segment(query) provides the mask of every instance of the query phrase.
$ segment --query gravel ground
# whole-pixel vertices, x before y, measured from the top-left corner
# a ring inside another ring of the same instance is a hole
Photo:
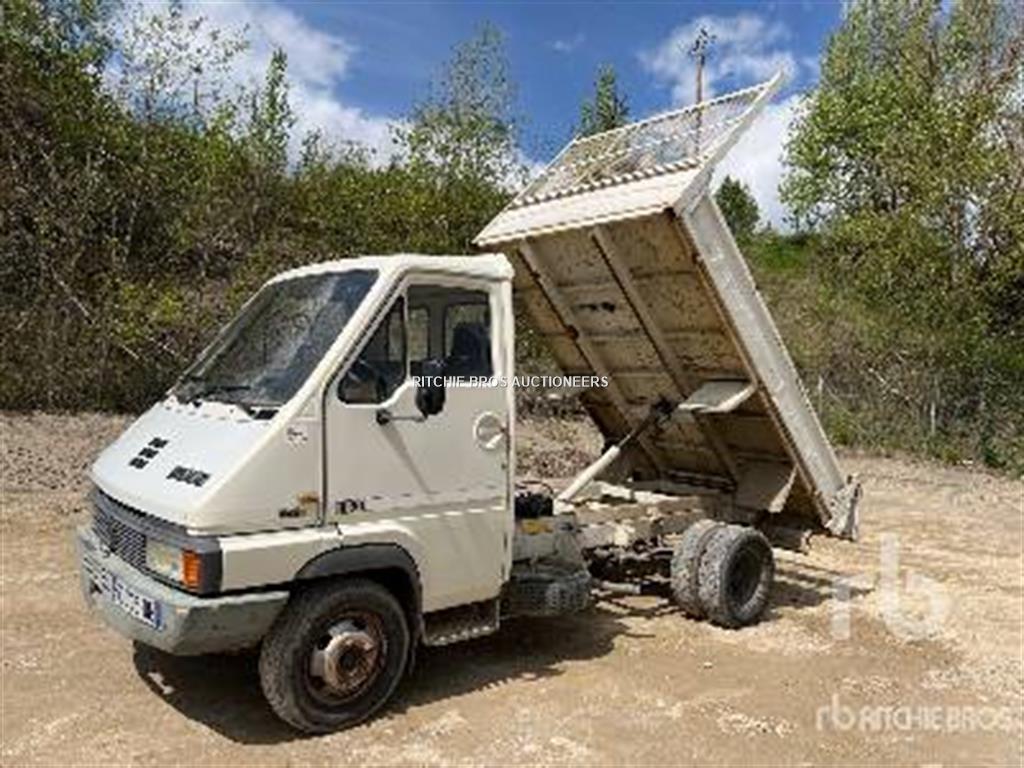
[[[177,659],[135,647],[87,615],[78,591],[70,531],[85,517],[85,473],[96,452],[126,425],[125,417],[59,415],[0,416],[2,507],[0,511],[0,641],[2,648],[0,755],[3,765],[74,763],[592,764],[596,763],[1020,765],[1022,761],[1024,483],[974,470],[858,455],[843,456],[844,467],[864,480],[863,539],[855,544],[818,538],[810,555],[780,553],[777,585],[767,619],[753,628],[730,632],[684,618],[656,598],[638,598],[602,604],[586,614],[557,620],[509,622],[496,637],[422,653],[418,667],[385,714],[363,727],[324,737],[303,737],[279,724],[262,701],[252,655]],[[523,473],[563,477],[600,449],[600,438],[582,422],[525,422],[518,431]],[[837,582],[851,595],[846,603],[834,599]]]

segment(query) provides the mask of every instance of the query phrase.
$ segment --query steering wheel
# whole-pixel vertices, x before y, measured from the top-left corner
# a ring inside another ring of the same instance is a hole
[[[378,401],[383,400],[387,393],[387,379],[377,366],[362,358],[357,358],[353,363],[345,377],[354,379],[356,384],[362,384],[370,382],[375,382],[376,386],[376,393]]]

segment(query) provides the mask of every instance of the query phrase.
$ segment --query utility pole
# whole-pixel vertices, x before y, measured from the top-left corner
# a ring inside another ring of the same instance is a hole
[[[701,26],[694,42],[689,51],[689,55],[696,59],[696,104],[699,105],[703,100],[703,79],[705,63],[710,49],[716,38],[706,27]],[[703,110],[698,106],[695,118],[695,155],[700,153],[700,136],[702,125]]]
[[[699,103],[703,100],[703,74],[707,56],[711,46],[716,41],[716,36],[710,33],[706,27],[702,26],[699,30],[695,40],[689,51],[689,55],[696,59],[697,64],[696,75],[696,102]]]

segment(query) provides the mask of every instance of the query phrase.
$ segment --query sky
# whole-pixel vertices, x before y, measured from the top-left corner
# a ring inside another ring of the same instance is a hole
[[[444,2],[298,2],[294,0],[238,0],[228,3],[190,2],[186,8],[219,28],[245,30],[251,44],[235,64],[241,77],[261,80],[273,49],[280,46],[288,55],[292,103],[298,119],[297,133],[318,128],[331,138],[363,142],[385,158],[391,150],[389,125],[406,117],[415,102],[424,97],[455,45],[471,36],[483,23],[490,22],[504,32],[512,77],[517,87],[516,113],[521,116],[520,150],[525,163],[538,170],[569,140],[582,101],[592,90],[596,70],[603,64],[614,65],[634,119],[694,102],[695,62],[685,53],[702,25],[715,36],[705,74],[705,92],[714,95],[761,82],[782,68],[788,76],[782,91],[723,163],[718,176],[728,173],[749,184],[767,221],[782,227],[786,214],[778,199],[782,148],[788,126],[801,95],[816,82],[819,56],[841,17],[841,3],[822,0],[792,0],[776,2]]]

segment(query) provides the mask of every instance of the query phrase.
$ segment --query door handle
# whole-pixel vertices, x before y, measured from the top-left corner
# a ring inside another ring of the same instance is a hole
[[[507,431],[504,421],[497,413],[490,411],[485,411],[476,418],[473,425],[473,439],[484,451],[495,451],[500,447],[506,435]]]
[[[426,422],[427,416],[422,414],[404,415],[396,415],[386,408],[380,408],[375,413],[375,418],[378,425],[385,426],[396,421],[408,421],[418,423]]]

